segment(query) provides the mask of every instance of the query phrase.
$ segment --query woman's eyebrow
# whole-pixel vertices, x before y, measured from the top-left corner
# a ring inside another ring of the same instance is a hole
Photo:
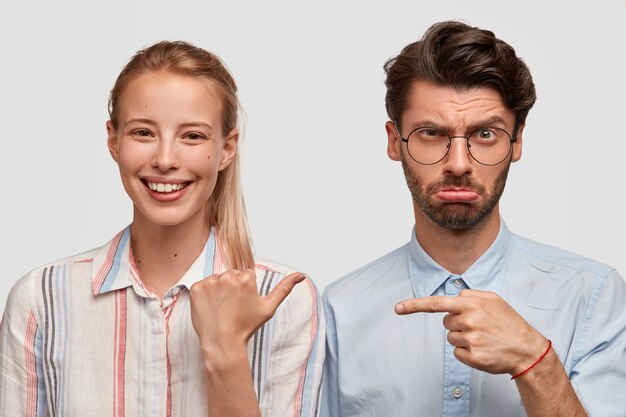
[[[180,128],[195,127],[203,127],[209,130],[210,133],[213,133],[213,129],[211,125],[205,122],[187,122],[179,125]]]
[[[157,124],[156,122],[150,119],[142,118],[132,118],[134,119],[130,119],[123,125],[125,126],[129,125],[131,123],[139,123],[148,124],[154,126],[158,125]]]
[[[209,133],[213,133],[213,129],[211,125],[205,122],[197,121],[195,122],[189,122],[181,123],[177,128],[201,127],[208,129]],[[155,127],[157,126],[157,122],[151,119],[143,118],[134,118],[129,120],[123,125],[126,126],[132,123],[137,123],[148,124]]]

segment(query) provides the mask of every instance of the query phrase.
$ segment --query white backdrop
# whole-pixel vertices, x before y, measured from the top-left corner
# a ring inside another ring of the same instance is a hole
[[[488,29],[515,47],[531,68],[538,91],[538,100],[527,121],[523,159],[512,167],[501,210],[510,228],[518,233],[595,258],[626,272],[623,240],[626,230],[622,207],[624,157],[626,153],[625,117],[626,77],[626,0],[509,2],[496,1],[382,2],[372,6],[359,1],[271,2],[214,2],[116,1],[88,2],[57,0],[14,3],[2,2],[0,13],[1,64],[0,69],[0,127],[4,185],[1,199],[0,261],[4,271],[0,279],[0,311],[14,282],[29,270],[44,263],[104,244],[131,220],[131,209],[105,145],[106,104],[110,88],[124,63],[137,50],[161,39],[183,39],[215,52],[225,60],[237,80],[247,118],[243,148],[244,187],[257,254],[307,271],[321,288],[342,275],[408,241],[412,223],[411,205],[399,164],[386,159],[383,63],[437,21],[457,18]]]

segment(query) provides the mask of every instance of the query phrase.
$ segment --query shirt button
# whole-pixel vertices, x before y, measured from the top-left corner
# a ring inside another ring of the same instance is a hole
[[[462,390],[459,388],[461,387],[457,387],[453,389],[452,393],[453,397],[458,399],[459,398],[462,396]]]
[[[462,283],[460,279],[455,279],[453,282],[453,283],[456,288],[460,288],[462,285]]]

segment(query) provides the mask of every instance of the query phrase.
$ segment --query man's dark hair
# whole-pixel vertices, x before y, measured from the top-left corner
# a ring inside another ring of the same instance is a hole
[[[536,99],[534,84],[528,67],[516,54],[513,48],[503,41],[495,37],[494,33],[456,21],[447,21],[433,24],[419,41],[407,45],[399,55],[388,60],[383,67],[387,76],[385,83],[387,88],[386,99],[386,109],[390,119],[400,124],[400,116],[406,107],[410,89],[414,81],[421,80],[443,86],[449,86],[461,90],[478,87],[494,88],[501,95],[505,104],[515,115],[517,127],[525,122],[528,113]]]

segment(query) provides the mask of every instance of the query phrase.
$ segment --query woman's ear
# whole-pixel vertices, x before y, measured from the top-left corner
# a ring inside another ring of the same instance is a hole
[[[117,162],[119,161],[119,141],[116,129],[114,129],[111,120],[106,121],[107,137],[107,146],[111,155],[113,159]]]
[[[225,139],[222,149],[220,162],[219,167],[219,171],[221,171],[228,167],[236,155],[239,137],[239,133],[237,128],[235,128],[230,131],[228,135]]]

